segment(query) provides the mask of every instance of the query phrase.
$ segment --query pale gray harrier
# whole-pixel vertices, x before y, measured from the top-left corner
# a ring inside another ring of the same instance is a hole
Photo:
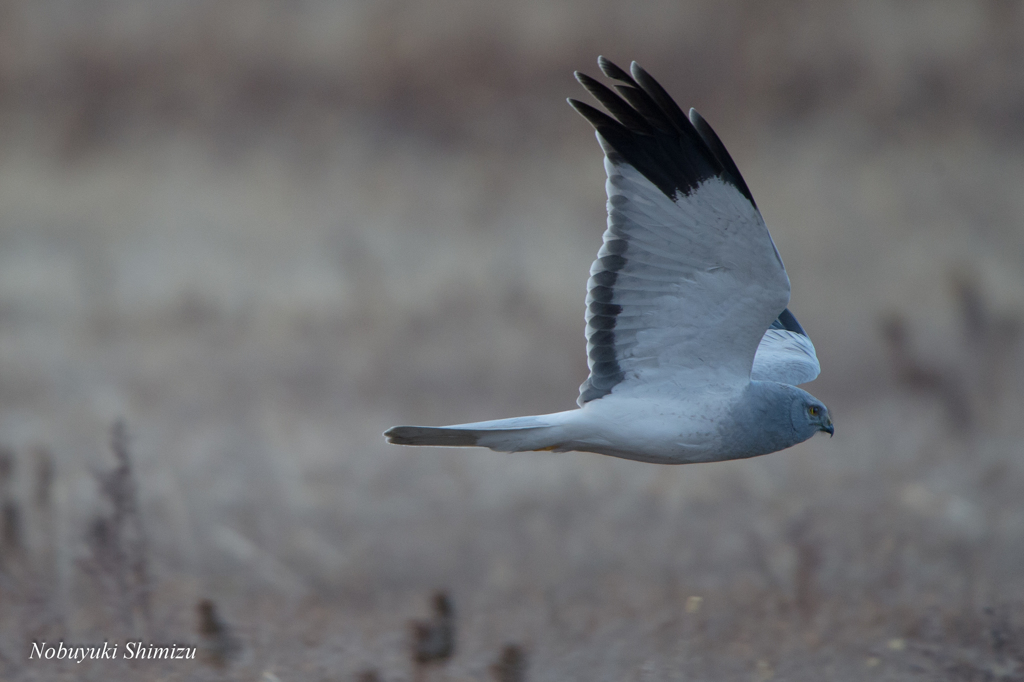
[[[818,431],[835,432],[826,406],[795,385],[811,381],[820,373],[814,346],[789,309],[790,285],[784,265],[747,186],[718,136],[693,108],[687,117],[661,86],[634,61],[629,74],[602,57],[597,61],[604,75],[618,82],[614,91],[582,73],[575,76],[612,116],[570,98],[569,103],[594,126],[605,158],[608,219],[601,249],[591,268],[587,297],[586,332],[590,375],[580,388],[577,410],[441,427],[397,426],[384,433],[389,442],[402,445],[479,446],[499,451],[587,451],[652,463],[690,463],[745,458],[777,451],[807,440]]]

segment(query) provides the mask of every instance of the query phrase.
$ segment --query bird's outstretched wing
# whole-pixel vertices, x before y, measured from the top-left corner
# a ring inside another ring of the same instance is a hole
[[[609,223],[588,283],[587,324],[589,377],[580,389],[579,405],[611,393],[677,391],[687,385],[748,381],[758,346],[769,327],[788,306],[790,287],[783,263],[746,185],[718,137],[692,108],[688,118],[660,85],[634,62],[629,74],[602,57],[597,61],[604,75],[618,82],[615,92],[586,75],[577,73],[577,79],[612,115],[572,99],[568,102],[596,128],[598,140],[605,153]]]

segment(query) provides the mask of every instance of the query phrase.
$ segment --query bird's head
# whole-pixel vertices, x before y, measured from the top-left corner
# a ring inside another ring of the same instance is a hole
[[[823,403],[804,391],[799,390],[794,397],[791,410],[791,415],[793,427],[797,434],[802,436],[802,440],[809,438],[819,431],[827,432],[831,437],[834,433],[834,426],[828,409]]]

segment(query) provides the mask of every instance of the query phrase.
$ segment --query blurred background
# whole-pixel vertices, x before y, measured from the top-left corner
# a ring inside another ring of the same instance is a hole
[[[428,2],[8,0],[0,5],[0,540],[0,673],[6,679],[302,679],[697,680],[1022,679],[1024,675],[1024,345],[1024,7],[1012,0],[819,2]],[[809,388],[835,415],[836,435],[750,461],[663,468],[592,455],[408,449],[385,445],[380,433],[394,424],[444,424],[570,409],[587,373],[583,317],[586,274],[604,232],[604,172],[592,130],[563,100],[586,95],[571,76],[577,69],[596,76],[599,53],[624,66],[636,59],[685,107],[695,106],[717,130],[751,187],[790,273],[793,310],[816,344],[823,372]],[[200,644],[204,662],[60,664],[27,660],[31,641],[103,642],[133,637]],[[411,660],[408,620],[427,615],[436,589],[446,590],[455,610],[456,654],[427,668]],[[518,650],[526,668],[495,663],[507,644]]]

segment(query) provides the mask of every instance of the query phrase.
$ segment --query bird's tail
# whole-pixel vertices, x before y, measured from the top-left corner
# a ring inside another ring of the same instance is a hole
[[[557,413],[548,415],[513,418],[440,427],[412,426],[398,426],[388,429],[384,434],[389,443],[402,445],[455,447],[472,446],[486,447],[501,452],[512,452],[538,450],[550,450],[559,451],[559,446],[566,442],[563,415],[571,413]]]

